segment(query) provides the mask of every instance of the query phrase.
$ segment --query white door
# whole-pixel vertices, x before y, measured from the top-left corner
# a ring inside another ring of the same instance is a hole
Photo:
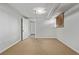
[[[29,29],[30,31],[29,23],[29,19],[27,19],[23,18],[23,40],[29,37],[30,34]]]

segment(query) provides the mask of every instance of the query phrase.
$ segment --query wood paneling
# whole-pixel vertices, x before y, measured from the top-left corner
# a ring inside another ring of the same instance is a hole
[[[61,14],[56,17],[56,28],[63,28],[64,26],[64,13]]]

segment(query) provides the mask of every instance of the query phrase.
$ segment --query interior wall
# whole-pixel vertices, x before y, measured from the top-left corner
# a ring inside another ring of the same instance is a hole
[[[34,21],[30,21],[30,34],[33,35],[35,34],[35,22]]]
[[[64,23],[64,28],[61,29],[57,29],[57,35],[58,39],[71,48],[75,51],[79,53],[79,45],[78,47],[79,43],[79,25],[78,27],[79,23],[79,4],[77,5],[69,10],[69,11],[66,12],[64,18],[65,16]]]
[[[56,38],[56,28],[52,25],[45,24],[45,21],[47,20],[42,20],[38,21],[37,19],[36,24],[36,38]]]
[[[21,17],[18,12],[17,12],[7,4],[0,4],[0,53],[4,51],[11,46],[16,42],[20,41],[21,40],[20,38],[21,36],[20,37],[21,33],[20,31],[21,31],[20,21]]]

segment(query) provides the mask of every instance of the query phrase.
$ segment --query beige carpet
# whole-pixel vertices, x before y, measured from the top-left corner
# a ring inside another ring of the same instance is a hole
[[[38,38],[36,39],[32,38],[28,38],[30,39],[25,39],[25,40],[20,42],[7,50],[1,54],[4,55],[76,55],[79,54],[75,52],[66,46],[56,39],[52,38]]]

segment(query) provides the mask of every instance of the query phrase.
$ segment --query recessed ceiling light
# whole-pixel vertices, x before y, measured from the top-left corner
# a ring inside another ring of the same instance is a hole
[[[38,7],[33,9],[35,12],[35,14],[40,14],[38,15],[45,14],[46,13],[46,9],[42,7]]]

